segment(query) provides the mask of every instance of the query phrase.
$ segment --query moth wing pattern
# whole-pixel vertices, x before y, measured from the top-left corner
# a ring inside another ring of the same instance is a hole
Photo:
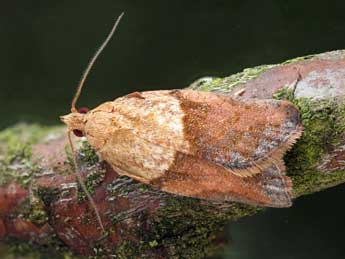
[[[282,157],[285,152],[290,149],[303,132],[298,109],[292,104],[286,101],[266,100],[237,100],[224,95],[214,94],[206,92],[186,91],[176,91],[175,94],[180,100],[182,108],[185,114],[184,120],[185,130],[185,135],[197,155],[203,158],[225,167],[235,174],[242,177],[247,177],[260,173],[265,169],[273,164],[280,165],[282,171],[286,170],[284,169],[282,161]]]
[[[291,181],[285,174],[285,167],[282,159],[283,155],[301,135],[302,129],[298,111],[290,102],[269,100],[239,100],[218,94],[185,90],[174,90],[172,91],[154,91],[131,94],[100,106],[90,113],[85,127],[87,135],[94,137],[96,131],[92,129],[93,122],[102,119],[102,131],[96,139],[104,139],[97,151],[113,168],[121,174],[127,175],[140,181],[158,186],[165,191],[182,195],[213,200],[230,200],[265,206],[286,207],[291,205]],[[90,144],[95,147],[90,136]]]
[[[176,151],[188,153],[189,149],[189,145],[183,138],[183,113],[180,107],[179,102],[175,97],[154,92],[144,92],[131,94],[103,104],[91,111],[87,116],[85,127],[85,132],[89,142],[97,150],[101,157],[105,160],[118,172],[148,183],[151,180],[161,176],[166,172],[174,160]]]
[[[104,157],[113,167],[117,173],[129,176],[143,182],[147,183],[151,180],[162,176],[169,167],[175,156],[175,153],[173,148],[162,145],[158,145],[149,141],[141,136],[137,134],[130,129],[119,129],[114,132],[109,139],[104,147],[99,151],[102,157]]]
[[[281,173],[280,165],[273,165],[265,169],[261,174],[257,174],[251,177],[240,177],[231,173],[225,168],[218,165],[207,160],[183,154],[179,154],[177,161],[174,166],[169,170],[165,176],[152,181],[153,184],[159,186],[163,190],[168,192],[186,196],[217,201],[234,201],[254,205],[274,207],[287,207],[291,206],[291,192],[292,184],[290,179]]]
[[[171,192],[177,189],[179,193],[183,193],[188,196],[218,200],[230,200],[265,206],[280,207],[286,207],[291,206],[292,181],[285,174],[285,167],[282,157],[292,146],[301,135],[303,131],[298,109],[291,102],[270,100],[238,100],[225,96],[208,93],[180,90],[171,93],[179,99],[184,114],[185,138],[187,138],[193,155],[179,154],[184,159],[177,159],[165,178],[157,181],[163,190]]]

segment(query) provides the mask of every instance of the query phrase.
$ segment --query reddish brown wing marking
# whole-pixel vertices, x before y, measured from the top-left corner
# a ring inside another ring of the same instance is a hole
[[[294,143],[300,136],[302,132],[302,127],[297,108],[293,104],[284,101],[264,100],[245,101],[237,100],[228,97],[210,93],[191,91],[174,91],[170,93],[179,99],[183,110],[185,114],[184,119],[185,135],[192,147],[194,155],[198,157],[220,165],[228,169],[238,176],[246,177],[260,173],[265,169],[275,164],[283,164],[281,160],[283,155]],[[279,169],[284,172],[284,167]]]
[[[252,177],[240,177],[230,173],[228,170],[207,160],[179,153],[176,158],[175,163],[164,176],[153,181],[150,183],[160,187],[162,190],[180,195],[219,201],[236,201],[254,205],[277,207],[287,207],[291,206],[291,201],[290,194],[292,185],[290,180],[287,176],[282,176],[278,166],[273,165],[265,169],[262,174],[258,174]]]
[[[205,93],[190,91],[174,91],[170,93],[179,99],[184,115],[184,134],[191,146],[192,150],[191,154],[177,153],[174,163],[169,169],[164,176],[151,182],[159,186],[162,190],[182,195],[213,200],[223,200],[243,202],[255,205],[278,207],[291,207],[291,196],[292,184],[290,179],[285,174],[285,167],[282,159],[283,155],[301,135],[302,129],[298,110],[291,104],[287,102],[269,100],[241,101],[210,93]]]

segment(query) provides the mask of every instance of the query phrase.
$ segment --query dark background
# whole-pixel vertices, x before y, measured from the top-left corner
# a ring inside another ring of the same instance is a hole
[[[321,1],[273,0],[269,1],[219,0],[200,1],[194,0],[117,0],[93,1],[89,0],[57,1],[38,0],[20,1],[1,1],[0,14],[0,129],[21,121],[49,124],[59,124],[58,116],[67,113],[78,81],[90,58],[103,40],[121,11],[126,12],[115,36],[101,56],[89,77],[78,106],[94,107],[103,102],[137,90],[182,88],[201,76],[225,76],[256,65],[281,62],[294,57],[345,48],[345,1]],[[246,259],[345,258],[345,245],[343,241],[345,212],[342,205],[345,194],[344,185],[316,195],[299,199],[291,210],[271,210],[229,226],[227,233],[233,240],[233,245],[227,249],[222,258]]]

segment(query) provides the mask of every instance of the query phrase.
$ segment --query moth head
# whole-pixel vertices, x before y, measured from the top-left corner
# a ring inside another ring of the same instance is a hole
[[[61,121],[65,123],[70,131],[73,131],[74,135],[78,137],[83,137],[84,135],[84,129],[86,121],[86,114],[88,113],[89,109],[85,107],[81,107],[83,108],[80,108],[76,111],[66,115],[62,116],[60,116]]]

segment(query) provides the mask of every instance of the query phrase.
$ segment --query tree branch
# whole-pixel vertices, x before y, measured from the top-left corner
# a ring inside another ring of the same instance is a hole
[[[65,130],[61,127],[48,127],[20,124],[0,132],[0,239],[7,240],[29,241],[43,251],[47,251],[52,259],[52,247],[57,251],[56,255],[58,259],[61,250],[75,252],[76,254],[98,258],[110,258],[115,255],[120,258],[163,258],[170,257],[199,258],[211,252],[216,246],[216,234],[224,224],[258,212],[261,208],[235,203],[220,203],[177,196],[162,192],[155,188],[116,174],[107,164],[101,162],[86,142],[79,143],[79,158],[86,185],[99,207],[103,223],[108,231],[108,235],[102,237],[94,213],[82,191],[77,191],[78,186],[74,177],[70,154],[66,148]],[[345,179],[345,51],[335,51],[322,54],[299,58],[276,65],[266,65],[248,69],[225,78],[202,78],[191,84],[189,88],[202,91],[211,91],[243,96],[247,98],[266,98],[287,99],[295,103],[300,109],[305,130],[303,136],[289,153],[285,157],[288,175],[292,178],[294,185],[294,197],[312,193],[343,183]]]

